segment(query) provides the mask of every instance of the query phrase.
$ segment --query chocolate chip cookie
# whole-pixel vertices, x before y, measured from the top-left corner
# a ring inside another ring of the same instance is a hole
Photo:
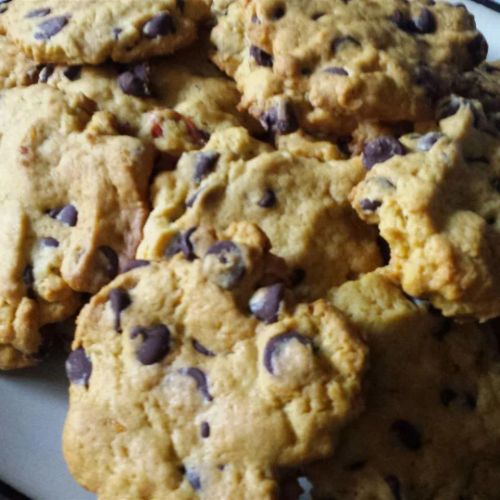
[[[191,43],[196,37],[197,24],[209,14],[208,2],[201,0],[143,0],[139,2],[132,0],[83,0],[68,2],[64,0],[16,0],[12,2],[2,2],[2,10],[0,26],[13,41],[32,59],[41,63],[82,64],[99,64],[108,59],[121,62],[130,62],[170,53]]]
[[[364,368],[365,348],[339,311],[321,300],[311,304],[291,305],[281,271],[281,260],[269,253],[269,240],[251,223],[234,224],[223,234],[199,227],[193,240],[179,241],[180,250],[171,260],[152,263],[141,260],[133,270],[120,276],[94,296],[79,316],[75,341],[66,366],[71,383],[70,408],[64,431],[64,450],[71,472],[83,486],[103,497],[191,498],[197,494],[205,498],[272,498],[276,492],[275,474],[280,468],[331,453],[337,433],[359,408],[360,378]]]
[[[75,313],[82,303],[82,293],[93,293],[110,280],[134,257],[147,213],[148,179],[153,165],[153,151],[136,139],[122,135],[114,129],[113,116],[105,112],[94,112],[93,104],[82,96],[71,99],[58,90],[40,84],[24,88],[3,91],[0,95],[0,198],[2,226],[1,246],[3,254],[1,262],[0,312],[2,319],[0,333],[0,369],[13,368],[34,363],[42,341],[41,327],[60,321]],[[45,327],[46,333],[50,336],[50,327]]]
[[[363,163],[369,171],[366,177],[352,192],[352,203],[360,217],[370,223],[378,224],[382,236],[390,246],[391,253],[390,268],[394,279],[401,282],[403,289],[412,296],[428,299],[447,316],[470,316],[483,320],[500,315],[500,172],[500,141],[491,122],[485,117],[480,103],[453,96],[441,104],[439,111],[441,117],[440,128],[424,135],[410,135],[398,140],[393,137],[380,137],[364,146]]]
[[[440,2],[393,0],[334,2],[326,0],[281,2],[276,0],[237,0],[233,2],[214,2],[214,9],[218,22],[211,35],[216,48],[213,61],[235,79],[242,94],[241,106],[247,109],[272,132],[286,134],[300,127],[319,133],[349,134],[363,120],[393,122],[403,120],[414,121],[431,118],[433,99],[448,88],[449,82],[458,73],[472,68],[486,58],[487,44],[484,38],[476,29],[473,17],[464,7]]]

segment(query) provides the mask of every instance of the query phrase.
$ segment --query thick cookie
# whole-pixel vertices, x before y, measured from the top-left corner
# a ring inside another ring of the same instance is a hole
[[[367,375],[366,411],[342,433],[336,453],[331,459],[312,465],[301,472],[312,482],[312,499],[373,500],[417,500],[428,499],[439,500],[466,499],[495,500],[498,496],[500,464],[500,352],[498,348],[498,334],[487,324],[481,327],[475,324],[453,325],[450,321],[427,311],[424,303],[412,301],[380,274],[372,273],[355,282],[344,284],[333,295],[332,300],[365,334],[370,350],[370,369]]]
[[[380,265],[381,260],[376,242],[376,233],[358,219],[348,203],[348,195],[352,187],[364,176],[364,169],[359,159],[348,161],[330,159],[338,152],[320,144],[312,143],[298,136],[286,142],[289,151],[273,150],[269,145],[251,138],[244,128],[231,128],[213,134],[208,143],[200,152],[186,153],[180,159],[175,170],[163,173],[155,180],[152,196],[154,208],[145,227],[144,238],[138,252],[139,258],[156,259],[170,255],[172,245],[192,228],[203,224],[224,230],[231,222],[248,221],[258,224],[270,238],[275,253],[284,258],[293,271],[291,280],[297,286],[296,293],[307,300],[319,298],[332,287]]]
[[[34,362],[41,343],[40,327],[62,320],[75,312],[81,304],[80,292],[95,292],[114,277],[118,271],[134,257],[147,213],[148,180],[153,161],[152,151],[136,139],[120,135],[113,127],[112,116],[104,112],[94,112],[85,98],[69,99],[62,93],[45,85],[33,85],[27,88],[6,90],[0,96],[0,196],[2,231],[0,247],[3,255],[0,265],[1,284],[0,289],[0,368],[13,368]]]
[[[37,64],[28,58],[11,42],[4,36],[0,35],[0,52],[2,55],[0,59],[0,90],[8,88],[29,85],[36,82],[38,78],[38,71]]]
[[[203,498],[273,498],[275,491],[274,473],[286,466],[332,453],[337,432],[359,409],[360,378],[364,367],[365,348],[340,314],[324,301],[292,307],[281,300],[287,294],[279,280],[279,259],[268,253],[269,242],[255,226],[245,223],[232,225],[219,241],[210,230],[198,229],[206,236],[195,238],[194,251],[203,258],[195,258],[192,245],[184,242],[181,253],[169,261],[152,263],[124,274],[102,289],[80,313],[73,351],[66,364],[71,383],[70,408],[64,432],[64,454],[75,479],[102,498],[192,498],[196,493]]]
[[[170,53],[191,43],[196,37],[197,24],[208,15],[208,3],[203,0],[142,0],[138,2],[134,0],[82,0],[69,2],[65,0],[16,0],[6,5],[1,16],[0,25],[10,39],[20,46],[31,59],[43,63],[72,64],[99,64],[108,59],[121,62],[130,62]]]
[[[353,0],[346,2],[290,0],[283,2],[272,0],[236,0],[231,2],[215,2],[213,8],[219,21],[212,33],[212,40],[216,46],[214,61],[235,79],[242,94],[241,106],[247,109],[273,132],[288,133],[300,126],[306,130],[342,135],[351,133],[359,122],[370,120],[390,122],[427,119],[432,116],[432,102],[436,95],[445,91],[456,74],[474,67],[486,57],[487,43],[475,27],[473,16],[463,7],[440,2],[393,0]]]
[[[394,279],[401,282],[403,289],[412,296],[427,298],[447,316],[472,316],[482,320],[500,315],[500,180],[500,140],[485,117],[479,103],[453,97],[440,107],[441,116],[450,116],[440,122],[440,130],[421,136],[410,135],[398,141],[390,137],[381,137],[367,144],[364,150],[363,161],[369,171],[366,177],[352,192],[352,204],[360,216],[369,223],[378,224],[381,234],[391,248],[390,268]]]

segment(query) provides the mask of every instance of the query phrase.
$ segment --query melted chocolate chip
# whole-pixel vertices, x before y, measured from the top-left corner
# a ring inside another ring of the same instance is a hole
[[[122,73],[118,78],[118,85],[125,94],[137,97],[151,97],[153,94],[150,73],[150,68],[149,64],[144,62],[145,63],[139,63],[129,70]]]
[[[379,200],[362,199],[359,203],[361,209],[366,212],[373,212],[377,210],[382,204],[383,203]]]
[[[262,207],[263,208],[271,208],[275,206],[277,200],[276,197],[275,193],[272,189],[268,188],[266,188],[263,195],[259,201],[258,202],[258,206]]]
[[[47,83],[47,82],[54,72],[55,68],[53,65],[49,64],[48,65],[44,65],[41,69],[39,73],[38,80],[39,83]]]
[[[149,38],[154,38],[160,36],[165,36],[170,34],[174,34],[176,31],[174,20],[170,13],[166,12],[161,12],[149,20],[144,26],[142,31],[145,36]]]
[[[50,14],[52,9],[48,8],[38,8],[40,9],[35,9],[28,12],[25,16],[25,18],[35,18],[44,17]]]
[[[110,291],[109,295],[109,299],[114,316],[114,328],[116,332],[121,332],[121,312],[125,309],[131,304],[131,300],[129,295],[127,291],[121,288],[115,288]]]
[[[134,269],[142,267],[149,266],[150,265],[150,261],[142,259],[132,259],[134,260],[130,260],[123,268],[123,272],[127,272]]]
[[[92,372],[92,364],[85,351],[83,348],[79,348],[71,352],[66,361],[65,366],[67,377],[72,384],[83,385],[87,386]]]
[[[52,237],[45,237],[40,239],[40,244],[45,247],[50,247],[55,248],[59,247],[59,241],[56,239]]]
[[[391,426],[391,431],[394,432],[403,446],[412,451],[416,451],[420,449],[422,445],[422,440],[421,435],[419,431],[414,425],[409,422],[405,420],[396,420]]]
[[[182,252],[187,260],[191,261],[195,259],[196,257],[192,243],[190,237],[197,228],[193,227],[182,233],[177,234],[172,240],[166,249],[165,254],[167,257],[171,257],[178,253]]]
[[[200,430],[200,434],[202,438],[208,438],[210,435],[210,426],[208,422],[205,421],[201,423]]]
[[[193,378],[196,384],[197,388],[201,393],[206,401],[210,402],[213,401],[213,398],[209,391],[208,386],[207,379],[205,373],[201,369],[193,367],[183,368],[179,370],[180,374]]]
[[[349,35],[344,35],[346,36],[341,36],[334,39],[331,43],[331,51],[335,54],[336,54],[338,50],[339,50],[345,46],[349,45],[353,45],[359,47],[361,47],[361,43],[356,39],[353,37]]]
[[[272,55],[257,47],[253,45],[250,48],[250,56],[255,60],[258,65],[265,67],[273,67],[273,59]]]
[[[38,31],[35,32],[34,39],[43,41],[48,40],[54,36],[62,30],[67,24],[70,19],[66,16],[59,16],[47,20],[41,23],[37,27]]]
[[[329,67],[325,69],[324,68],[324,72],[332,75],[344,76],[348,76],[348,73],[344,68],[340,67]]]
[[[279,283],[273,285],[261,288],[254,293],[250,300],[249,305],[250,310],[255,317],[267,324],[273,323],[277,321],[280,304],[283,298],[284,288],[283,284]]]
[[[384,478],[393,496],[394,500],[402,500],[401,489],[400,481],[397,477],[393,475],[389,475]]]
[[[434,145],[438,141],[443,137],[443,134],[438,132],[429,132],[418,139],[416,146],[416,150],[425,152],[430,150]]]
[[[291,133],[297,130],[299,126],[291,103],[287,101],[281,101],[275,106],[270,108],[260,116],[260,121],[264,129],[272,133],[285,134]]]
[[[76,65],[74,66],[70,66],[64,69],[63,74],[68,80],[73,81],[74,81],[79,79],[81,75],[81,66]]]
[[[419,16],[414,20],[414,25],[417,32],[424,34],[432,33],[436,31],[436,20],[434,15],[428,8],[423,8],[420,12]]]
[[[270,339],[265,347],[263,361],[264,365],[268,372],[274,375],[274,357],[279,354],[280,348],[285,344],[293,340],[296,340],[306,347],[313,349],[313,344],[311,339],[295,331],[289,331],[282,333],[275,336]]]
[[[53,209],[49,212],[49,216],[73,228],[77,223],[78,217],[78,211],[73,205],[69,204],[59,208]]]
[[[382,136],[365,144],[363,151],[363,163],[366,169],[370,169],[375,165],[386,161],[396,155],[405,155],[405,148],[397,139],[391,136]]]
[[[196,158],[195,170],[193,178],[194,181],[199,184],[202,180],[214,170],[218,161],[220,154],[216,152],[212,151],[205,151],[203,152],[197,153]]]
[[[232,289],[242,279],[245,273],[246,269],[243,255],[239,247],[231,241],[227,240],[223,240],[216,243],[209,248],[204,258],[206,262],[213,259],[217,260],[217,264],[216,274],[213,278],[217,285],[225,289]]]
[[[196,351],[205,356],[211,357],[215,357],[215,353],[214,353],[208,349],[203,345],[195,339],[193,339],[192,342],[193,347]]]
[[[475,66],[485,60],[487,56],[489,47],[487,41],[481,33],[478,33],[472,40],[468,45],[468,49],[474,65]]]
[[[117,255],[115,251],[111,247],[107,246],[101,246],[97,249],[99,256],[103,257],[102,267],[103,271],[109,279],[113,279],[118,274],[119,266],[119,260]]]
[[[132,329],[130,337],[135,338],[141,335],[143,342],[136,352],[136,355],[139,361],[144,365],[149,365],[157,363],[165,358],[170,351],[170,342],[171,336],[169,328],[162,324],[158,324],[147,327],[137,326]]]
[[[448,407],[457,397],[457,393],[453,390],[449,388],[444,388],[440,393],[440,400],[442,405],[446,407]]]

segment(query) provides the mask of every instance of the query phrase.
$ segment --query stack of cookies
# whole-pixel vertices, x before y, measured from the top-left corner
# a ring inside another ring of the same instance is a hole
[[[102,499],[296,499],[304,493],[321,500],[496,500],[500,494],[500,64],[485,63],[488,45],[464,6],[423,0],[0,0],[0,249],[0,369],[22,368],[41,362],[61,330],[77,326],[66,368],[70,384],[70,403],[63,439],[64,455],[75,480]]]

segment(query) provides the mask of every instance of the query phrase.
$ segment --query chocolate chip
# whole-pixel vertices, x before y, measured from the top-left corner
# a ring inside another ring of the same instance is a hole
[[[196,154],[195,172],[193,178],[194,182],[199,183],[208,175],[214,170],[218,161],[220,154],[214,151],[204,151]]]
[[[386,240],[379,235],[378,237],[377,235],[377,245],[379,249],[382,259],[383,265],[385,265],[389,264],[391,255],[390,248],[390,247]]]
[[[302,283],[304,280],[306,276],[306,272],[304,269],[300,268],[294,268],[291,273],[290,275],[290,279],[292,286],[296,286]]]
[[[276,106],[272,107],[262,114],[260,118],[260,121],[265,130],[273,133],[286,134],[294,132],[298,129],[299,125],[292,106],[290,102],[281,100]]]
[[[347,76],[348,76],[348,73],[344,68],[340,67],[329,67],[325,69],[324,68],[324,72],[332,75]]]
[[[187,208],[191,208],[195,203],[198,197],[201,193],[204,190],[202,189],[199,190],[195,192],[186,200],[185,205]]]
[[[311,17],[312,20],[315,21],[319,20],[319,19],[325,15],[325,13],[321,12],[315,12]]]
[[[110,292],[108,297],[111,305],[112,310],[114,314],[114,328],[116,332],[121,332],[121,312],[125,309],[131,304],[131,300],[129,295],[127,291],[121,288],[113,288]]]
[[[113,39],[118,41],[121,34],[123,31],[123,29],[118,27],[116,27],[112,29]]]
[[[201,489],[201,481],[200,477],[197,472],[190,468],[189,468],[187,469],[186,470],[186,477],[191,487],[196,491],[202,490]]]
[[[171,257],[178,253],[182,252],[187,260],[191,261],[195,259],[196,257],[192,243],[190,237],[197,228],[193,227],[182,233],[177,234],[172,240],[166,249],[165,254],[167,257]]]
[[[34,33],[34,39],[43,41],[48,40],[54,36],[62,30],[67,24],[70,19],[66,16],[59,16],[47,20],[39,24],[36,29],[40,30]]]
[[[422,445],[422,440],[421,435],[419,431],[414,425],[409,422],[405,420],[396,420],[391,426],[391,431],[395,433],[402,445],[410,450],[415,451],[420,449]]]
[[[139,361],[144,365],[149,365],[157,363],[166,357],[170,351],[170,341],[171,337],[170,330],[164,324],[158,324],[147,327],[137,326],[132,329],[130,337],[135,338],[141,335],[143,342],[136,352],[136,355]]]
[[[113,279],[118,274],[119,266],[119,260],[117,255],[115,251],[111,247],[107,246],[100,246],[97,250],[99,255],[103,257],[102,267],[104,272],[109,279]]]
[[[70,66],[64,69],[63,74],[68,80],[73,81],[74,81],[80,78],[81,74],[81,66],[76,65],[74,66]]]
[[[477,65],[486,59],[488,52],[488,44],[486,40],[482,34],[478,33],[471,41],[468,45],[468,50],[473,62],[473,66]]]
[[[211,357],[215,357],[215,353],[214,353],[208,349],[203,345],[195,339],[192,339],[192,344],[194,349],[201,354],[205,356]]]
[[[285,7],[281,5],[275,7],[274,8],[271,13],[270,18],[272,21],[276,21],[280,19],[285,16],[286,11]]]
[[[379,200],[362,199],[361,201],[360,199],[359,205],[362,210],[366,212],[373,212],[377,210],[382,204],[383,203]]]
[[[250,300],[249,305],[250,310],[255,317],[267,324],[277,322],[280,303],[283,298],[284,288],[283,284],[278,283],[276,284],[258,289],[253,295]]]
[[[434,15],[428,8],[423,8],[420,12],[419,16],[414,20],[414,25],[416,29],[419,33],[424,34],[432,33],[436,31],[436,20]]]
[[[50,217],[55,219],[73,228],[77,223],[78,217],[78,211],[73,205],[69,204],[68,205],[50,210],[48,214]]]
[[[39,73],[38,80],[39,83],[47,83],[47,82],[52,75],[55,69],[54,65],[49,64],[48,65],[44,65],[41,69]]]
[[[253,45],[250,48],[250,56],[255,60],[258,65],[265,67],[273,67],[273,59],[272,55],[257,47]]]
[[[211,277],[217,285],[225,289],[232,289],[243,277],[246,270],[243,255],[239,247],[231,241],[227,240],[223,240],[216,243],[209,248],[204,257],[204,263],[210,263],[215,260],[215,274]]]
[[[150,73],[150,67],[148,63],[139,63],[129,70],[122,73],[118,78],[118,84],[120,88],[125,94],[137,97],[151,97],[153,94]]]
[[[200,434],[202,438],[208,438],[210,435],[210,426],[208,422],[205,421],[201,423],[200,430]]]
[[[389,475],[384,478],[393,496],[394,500],[402,500],[401,489],[400,481],[397,477],[393,475]]]
[[[196,384],[197,388],[201,393],[206,401],[211,402],[213,398],[209,391],[208,386],[207,379],[205,373],[201,369],[193,367],[183,368],[179,370],[180,374],[193,378]]]
[[[0,6],[0,14],[2,14],[6,12],[7,10],[7,6]]]
[[[70,353],[65,363],[66,374],[69,380],[72,384],[83,385],[87,386],[92,372],[92,364],[85,351],[83,348],[79,348]]]
[[[122,272],[127,272],[137,268],[148,266],[150,265],[150,261],[142,259],[132,259],[124,266]]]
[[[275,206],[277,200],[276,197],[275,193],[272,189],[268,188],[266,188],[263,195],[259,201],[258,202],[258,206],[262,207],[263,208],[271,208]]]
[[[59,241],[56,239],[52,237],[45,237],[40,239],[40,244],[45,247],[50,247],[55,248],[59,247]]]
[[[268,341],[264,351],[263,363],[268,372],[274,375],[274,365],[273,361],[275,356],[279,354],[280,348],[285,344],[293,340],[296,340],[306,347],[313,349],[313,344],[311,339],[293,330],[291,331],[284,332],[273,337]]]
[[[149,20],[144,26],[142,31],[145,36],[149,38],[154,38],[160,36],[165,36],[170,34],[174,34],[176,31],[175,23],[173,18],[169,12],[161,12]]]
[[[401,30],[410,33],[415,33],[417,30],[414,22],[404,13],[400,10],[396,10],[390,18],[393,23]]]
[[[40,9],[35,9],[28,12],[25,16],[25,18],[33,18],[44,17],[50,14],[52,9],[48,8],[38,8]]]
[[[361,47],[361,43],[356,39],[353,37],[349,35],[345,35],[336,38],[332,40],[331,45],[331,51],[335,54],[342,48],[347,45],[353,45],[359,47]]]
[[[441,90],[442,85],[440,81],[433,70],[427,66],[423,64],[419,64],[414,68],[412,72],[414,81],[416,85],[421,86],[427,96],[431,99],[435,99],[441,95],[443,91]]]
[[[386,161],[396,155],[405,155],[405,148],[397,139],[391,136],[381,136],[365,144],[363,151],[363,164],[366,169],[370,169],[375,165]]]
[[[449,388],[444,388],[440,393],[440,400],[442,405],[446,407],[448,407],[452,401],[453,402],[457,397],[457,393],[451,389]]]
[[[438,132],[429,132],[418,139],[416,146],[416,150],[424,152],[429,151],[439,139],[443,137],[443,134]]]
[[[440,102],[436,112],[436,116],[438,120],[444,119],[457,113],[460,108],[463,100],[453,95],[448,98],[443,100]]]

